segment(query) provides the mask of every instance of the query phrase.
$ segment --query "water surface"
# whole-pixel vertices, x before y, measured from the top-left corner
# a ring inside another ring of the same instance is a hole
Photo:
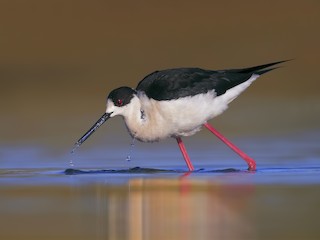
[[[193,145],[190,154],[196,169],[193,173],[189,173],[179,152],[171,144],[137,145],[132,152],[132,161],[125,161],[126,153],[131,152],[129,143],[125,152],[122,148],[84,148],[72,157],[68,154],[56,156],[35,148],[3,148],[0,175],[0,211],[1,239],[196,239],[318,239],[320,235],[318,226],[320,194],[320,172],[318,140],[318,133],[305,133],[299,138],[288,137],[280,138],[271,137],[259,138],[235,138],[236,142],[256,159],[258,166],[257,172],[247,171],[245,162],[236,155],[220,144],[211,145],[200,141]],[[74,167],[69,166],[70,156],[74,162]]]

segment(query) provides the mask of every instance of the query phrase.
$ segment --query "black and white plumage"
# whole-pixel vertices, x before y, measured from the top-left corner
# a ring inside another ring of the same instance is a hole
[[[276,68],[275,65],[286,61],[276,62],[248,68],[240,69],[218,70],[218,71],[195,68],[180,68],[156,71],[148,75],[138,83],[136,90],[128,87],[122,87],[112,90],[107,98],[106,112],[98,121],[76,144],[76,148],[80,146],[95,130],[109,118],[119,115],[123,117],[126,125],[132,137],[144,142],[149,142],[161,140],[169,137],[173,137],[177,139],[180,147],[181,137],[193,135],[200,130],[203,125],[209,128],[207,121],[221,114],[228,108],[228,104],[232,101],[248,87],[261,75]]]
[[[216,96],[219,96],[223,94],[228,90],[250,79],[254,73],[259,76],[273,69],[266,69],[266,68],[282,62],[277,62],[274,63],[248,68],[242,69],[220,70],[216,71],[212,70],[206,70],[198,68],[180,68],[157,71],[150,74],[140,81],[136,89],[138,91],[144,92],[148,97],[159,101],[164,100],[170,100],[206,93],[211,90],[215,91]]]

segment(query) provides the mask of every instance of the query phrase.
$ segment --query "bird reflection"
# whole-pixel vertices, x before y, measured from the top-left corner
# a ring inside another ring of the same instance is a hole
[[[178,179],[150,179],[136,178],[129,180],[126,186],[110,188],[110,186],[100,185],[96,188],[97,208],[97,233],[98,239],[195,239],[200,237],[202,239],[254,239],[254,233],[252,225],[252,220],[247,213],[250,211],[250,201],[251,197],[254,192],[254,187],[249,185],[228,185],[206,180],[195,180],[186,178]]]

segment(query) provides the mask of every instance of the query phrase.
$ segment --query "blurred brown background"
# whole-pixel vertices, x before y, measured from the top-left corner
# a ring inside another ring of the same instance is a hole
[[[318,69],[320,53],[320,2],[311,0],[303,1],[211,1],[207,0],[195,1],[109,1],[95,0],[91,1],[49,0],[0,0],[0,134],[0,146],[41,144],[52,144],[59,149],[70,149],[72,145],[94,122],[104,112],[106,95],[114,88],[123,85],[134,87],[148,73],[158,69],[193,66],[210,69],[238,68],[252,66],[285,59],[295,59],[283,67],[260,78],[242,95],[233,103],[225,114],[215,120],[215,125],[224,132],[230,134],[246,134],[287,133],[319,129],[320,115],[319,76]],[[115,129],[125,134],[124,128],[117,125],[119,120],[113,120],[114,127],[106,127],[97,137],[115,133]]]

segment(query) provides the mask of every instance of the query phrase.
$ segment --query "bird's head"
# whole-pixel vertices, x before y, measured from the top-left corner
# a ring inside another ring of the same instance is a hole
[[[106,109],[106,111],[92,127],[75,143],[75,147],[73,148],[72,153],[87,139],[104,123],[110,118],[119,115],[124,115],[124,114],[129,106],[129,105],[136,95],[136,91],[128,87],[122,87],[115,89],[110,92],[107,98]]]
[[[107,98],[106,109],[106,113],[109,117],[113,117],[119,115],[123,115],[124,113],[127,109],[132,100],[136,95],[136,91],[128,87],[120,87],[110,92]]]

